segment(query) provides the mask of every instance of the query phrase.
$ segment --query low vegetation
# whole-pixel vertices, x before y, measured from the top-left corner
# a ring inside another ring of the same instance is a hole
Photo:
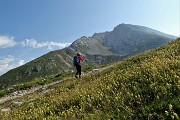
[[[54,86],[51,91],[32,101],[26,102],[19,106],[14,108],[9,112],[1,112],[0,117],[5,120],[7,119],[20,120],[45,119],[49,120],[70,119],[179,119],[180,115],[180,38],[158,49],[152,50],[124,60],[124,61],[113,64],[112,67],[106,69],[100,72],[94,73],[89,74],[84,76],[80,79],[76,79],[72,78],[66,81]]]
[[[176,38],[176,37],[162,33],[152,29],[145,27],[136,25],[124,24],[120,24],[113,29],[113,31],[106,32],[100,33],[96,33],[89,37],[84,36],[74,41],[70,46],[60,50],[52,51],[25,64],[16,68],[10,70],[4,74],[0,76],[0,91],[14,85],[28,82],[32,82],[36,78],[42,77],[43,78],[51,76],[58,74],[56,73],[63,74],[69,72],[73,70],[73,63],[72,58],[77,52],[81,52],[85,57],[87,61],[83,64],[88,65],[98,65],[111,63],[128,57],[145,51],[151,49],[156,48]]]
[[[0,90],[0,97],[4,96],[6,93],[6,91],[4,90]]]

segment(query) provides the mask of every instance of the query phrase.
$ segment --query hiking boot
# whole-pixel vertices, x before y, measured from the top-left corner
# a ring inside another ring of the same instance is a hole
[[[75,78],[78,78],[77,74],[76,76],[75,74]]]
[[[79,75],[79,78],[81,78],[81,75]]]

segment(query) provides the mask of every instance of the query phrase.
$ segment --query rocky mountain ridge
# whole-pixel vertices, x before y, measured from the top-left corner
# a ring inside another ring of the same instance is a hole
[[[116,26],[113,31],[101,33],[95,33],[93,36],[89,37],[84,36],[80,38],[75,41],[68,47],[63,49],[50,52],[28,63],[17,68],[11,70],[6,73],[0,77],[0,89],[6,88],[15,84],[24,83],[34,80],[36,78],[53,76],[60,75],[64,73],[73,71],[74,69],[72,62],[72,58],[77,52],[81,52],[85,56],[87,61],[84,63],[82,63],[84,68],[99,64],[103,64],[110,63],[116,61],[121,60],[126,57],[134,55],[142,52],[146,50],[156,48],[170,41],[176,37],[168,35],[152,29],[146,27],[134,25],[126,24],[121,24]]]
[[[179,102],[180,94],[179,95],[180,87],[180,74],[179,70],[180,60],[180,38],[156,49],[150,50],[134,56],[124,59],[123,61],[117,62],[107,66],[104,70],[84,75],[79,80],[73,77],[67,79],[59,84],[58,83],[48,87],[43,87],[34,93],[11,100],[4,103],[0,107],[0,118],[7,120],[11,119],[15,120],[26,119],[51,119],[55,120],[64,119],[119,119],[117,120],[126,119],[133,119],[137,120],[150,119],[155,120],[161,119],[168,120],[170,119],[179,120],[180,106]],[[21,95],[23,94],[15,91],[14,95]],[[55,79],[59,80],[61,79],[57,78]]]

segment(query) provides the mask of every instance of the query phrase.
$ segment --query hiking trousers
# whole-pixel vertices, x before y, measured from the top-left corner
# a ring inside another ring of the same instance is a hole
[[[81,65],[79,64],[75,64],[76,69],[77,71],[75,75],[79,75],[80,77],[81,73]]]

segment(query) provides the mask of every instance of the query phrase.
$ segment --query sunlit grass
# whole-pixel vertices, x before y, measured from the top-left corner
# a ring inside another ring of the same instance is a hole
[[[116,63],[110,67],[100,72],[85,75],[80,79],[69,78],[68,80],[61,83],[52,87],[51,86],[51,91],[30,102],[25,102],[19,107],[12,108],[12,111],[4,113],[1,113],[0,117],[4,119],[22,120],[43,119],[53,120],[66,119],[179,119],[180,115],[180,46],[180,38],[158,49],[145,52],[145,53],[126,59],[122,62]]]

